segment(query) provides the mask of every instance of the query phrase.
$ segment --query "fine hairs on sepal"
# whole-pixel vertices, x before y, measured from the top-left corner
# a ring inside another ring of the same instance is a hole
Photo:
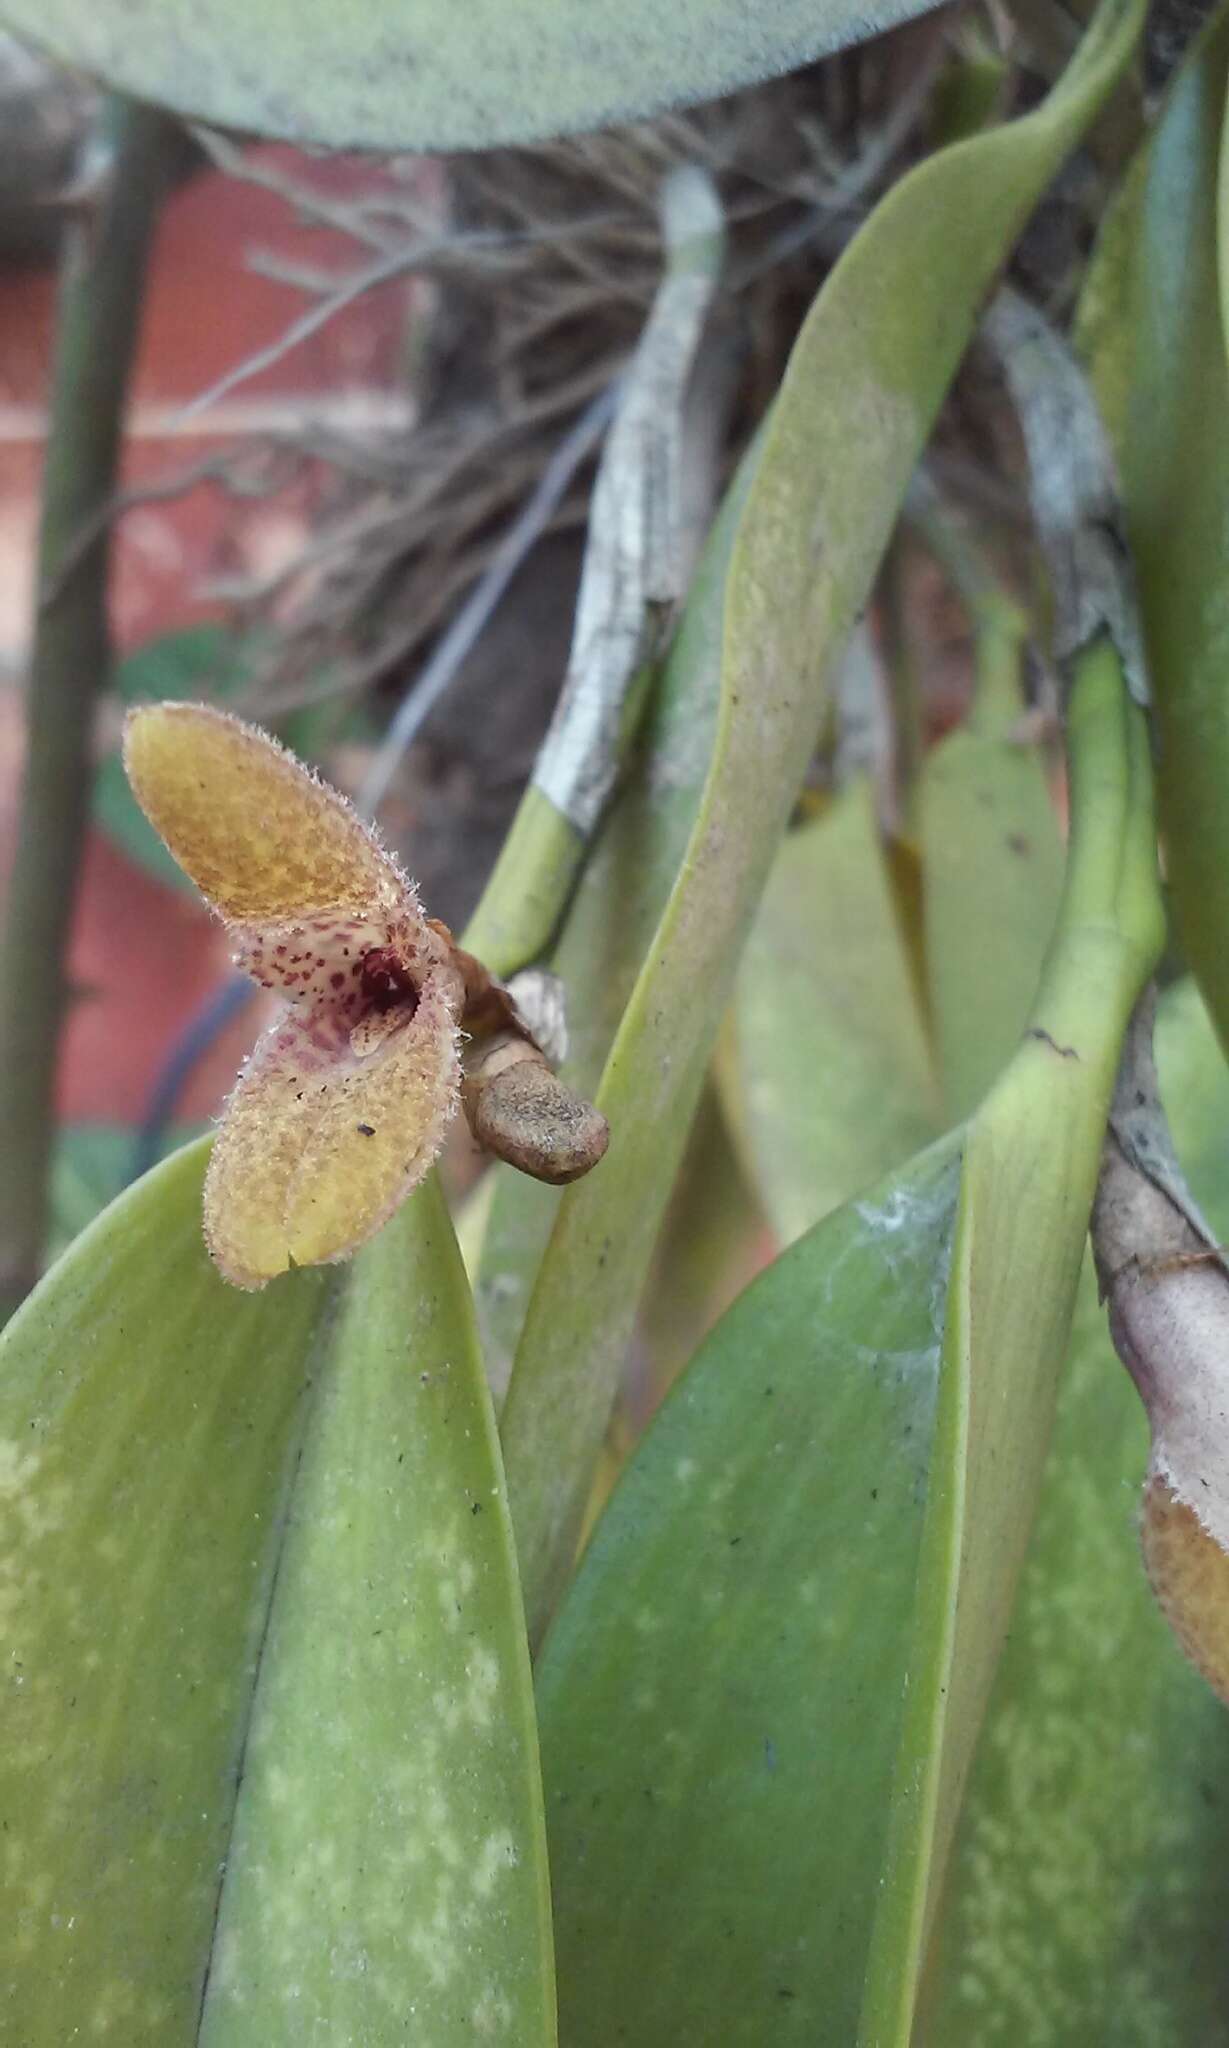
[[[226,1280],[253,1289],[291,1267],[344,1260],[380,1228],[431,1167],[461,1099],[480,1142],[538,1177],[560,1181],[588,1170],[605,1151],[606,1123],[557,1080],[510,996],[438,921],[425,916],[411,881],[345,799],[263,731],[210,707],[163,703],[131,711],[125,727],[124,758],[129,780],[146,814],[228,931],[236,964],[282,1001],[244,1066],[224,1110],[204,1188],[204,1231],[211,1254]],[[511,1069],[522,1077],[510,1095]]]

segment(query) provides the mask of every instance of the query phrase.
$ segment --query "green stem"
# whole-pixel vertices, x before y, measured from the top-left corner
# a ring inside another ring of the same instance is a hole
[[[480,958],[493,974],[505,979],[545,953],[570,899],[587,847],[583,835],[544,793],[531,783],[520,803],[508,835],[462,940],[466,949]]]
[[[1138,995],[1164,944],[1165,923],[1157,873],[1151,762],[1144,716],[1127,692],[1120,658],[1108,634],[1102,633],[1080,651],[1074,662],[1067,718],[1071,827],[1067,874],[1055,937],[1034,1008],[1033,1025],[1064,1044],[1082,1041],[1096,1030],[1107,1039],[1106,1100],[1117,1067],[1118,1045]],[[1106,1014],[1113,1015],[1113,1028],[1106,1032]]]
[[[39,554],[40,602],[28,685],[27,754],[0,963],[0,1318],[12,1312],[37,1276],[45,1234],[57,1046],[67,998],[66,955],[89,803],[93,712],[111,658],[106,611],[110,527],[98,519],[115,487],[125,393],[137,334],[147,256],[161,189],[179,130],[170,116],[118,99],[109,103],[102,119],[111,154],[106,183],[95,205],[67,229],[61,271]]]

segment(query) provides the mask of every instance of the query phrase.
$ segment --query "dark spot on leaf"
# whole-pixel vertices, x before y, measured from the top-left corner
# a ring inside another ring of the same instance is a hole
[[[1080,1056],[1074,1047],[1060,1046],[1048,1031],[1041,1027],[1027,1027],[1024,1037],[1038,1040],[1046,1044],[1061,1058],[1078,1060]]]

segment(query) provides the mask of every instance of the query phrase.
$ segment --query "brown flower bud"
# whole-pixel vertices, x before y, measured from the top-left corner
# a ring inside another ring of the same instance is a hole
[[[512,1032],[502,1032],[481,1044],[464,1062],[462,1100],[474,1137],[488,1150],[532,1177],[553,1184],[566,1184],[584,1175],[603,1158],[610,1135],[605,1117],[558,1079],[533,1041]]]

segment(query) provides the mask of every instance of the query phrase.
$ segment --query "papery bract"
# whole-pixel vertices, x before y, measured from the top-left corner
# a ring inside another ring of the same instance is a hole
[[[1161,1104],[1151,1043],[1153,1004],[1151,997],[1138,1008],[1125,1045],[1092,1219],[1092,1245],[1115,1348],[1130,1372],[1147,1411],[1151,1439],[1140,1526],[1144,1562],[1160,1606],[1188,1657],[1229,1705],[1229,1266],[1186,1190]]]

